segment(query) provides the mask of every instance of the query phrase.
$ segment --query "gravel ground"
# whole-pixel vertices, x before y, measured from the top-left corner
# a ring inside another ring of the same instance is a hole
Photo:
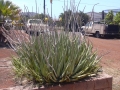
[[[94,49],[98,51],[98,55],[101,56],[99,55],[103,55],[102,59],[100,63],[102,67],[103,71],[104,72],[112,76],[113,78],[113,90],[120,90],[120,39],[112,38],[104,39],[100,39],[92,37],[89,37],[89,40],[93,43]]]
[[[15,86],[15,82],[12,74],[11,66],[11,62],[9,57],[11,57],[12,55],[16,55],[15,54],[11,49],[5,48],[0,48],[0,89],[3,88],[11,87],[12,85],[12,87]]]

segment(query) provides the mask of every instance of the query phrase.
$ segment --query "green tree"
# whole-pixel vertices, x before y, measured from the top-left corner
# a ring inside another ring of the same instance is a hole
[[[58,22],[61,22],[57,24],[61,24],[64,28],[65,29],[69,29],[71,31],[73,29],[75,29],[75,31],[78,31],[78,28],[87,23],[89,19],[89,16],[86,14],[80,11],[81,12],[73,12],[70,10],[66,11],[65,12],[60,14],[59,17],[60,18],[62,18],[62,20]]]
[[[86,14],[82,12],[78,12],[74,13],[70,10],[66,11],[65,12],[60,14],[59,17],[59,18],[63,18],[62,19],[61,23],[62,21],[62,26],[64,26],[66,22],[71,21],[69,22],[73,21],[75,21],[79,24],[82,25],[87,23],[89,19],[89,16]],[[76,18],[74,18],[75,15]]]
[[[105,20],[105,22],[108,24],[114,24],[113,17],[114,19],[114,16],[113,11],[111,11],[106,15]]]
[[[82,12],[80,12],[80,15],[83,15],[81,16],[82,20],[82,25],[86,24],[89,20],[90,18],[88,15]]]
[[[120,12],[118,12],[114,18],[114,23],[118,25],[120,25]]]
[[[0,17],[1,21],[3,21],[8,18],[12,20],[19,20],[20,17],[19,16],[20,11],[21,11],[18,6],[14,5],[11,1],[0,0]]]
[[[60,21],[58,21],[58,26],[60,23],[62,27],[63,26],[65,25],[65,15],[66,14],[62,13],[59,15],[60,16],[58,17],[63,19]]]

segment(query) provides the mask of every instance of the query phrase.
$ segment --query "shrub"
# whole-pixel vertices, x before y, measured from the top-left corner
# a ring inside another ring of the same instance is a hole
[[[100,58],[97,57],[96,52],[93,52],[92,48],[93,48],[91,43],[88,43],[85,39],[81,39],[76,35],[72,35],[72,37],[70,37],[68,33],[64,33],[58,34],[59,33],[56,33],[52,34],[42,34],[36,38],[34,36],[34,42],[32,43],[25,43],[20,46],[22,47],[17,48],[17,53],[18,57],[14,57],[12,61],[12,63],[14,67],[15,75],[20,78],[25,78],[29,81],[33,82],[34,84],[38,84],[42,85],[58,83],[69,82],[77,81],[92,75],[94,74],[96,75],[100,67],[98,64]]]

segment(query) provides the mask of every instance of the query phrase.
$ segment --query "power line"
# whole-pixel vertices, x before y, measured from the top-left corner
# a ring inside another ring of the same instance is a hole
[[[100,4],[96,6],[102,6],[103,8],[103,6],[107,7],[111,7],[120,8],[120,7],[113,6],[109,6]],[[89,5],[93,5],[95,4],[85,3],[81,3],[80,4]],[[53,0],[56,1],[63,2],[65,1],[59,0]],[[79,2],[74,2],[77,3]],[[65,2],[67,2],[66,0]]]

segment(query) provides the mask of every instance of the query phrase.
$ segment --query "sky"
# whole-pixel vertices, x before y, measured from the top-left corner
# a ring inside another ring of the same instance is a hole
[[[78,10],[83,11],[83,8],[85,13],[87,12],[91,12],[93,8],[94,5],[94,11],[97,12],[101,12],[102,10],[113,9],[120,9],[120,0],[81,0],[81,3],[80,0],[70,0],[65,0],[65,5],[67,8],[67,1],[68,3],[68,9],[70,6],[70,1],[73,3],[74,1],[75,3],[75,5],[78,6],[79,1],[80,3],[80,4],[78,8]],[[22,11],[26,11],[27,9],[24,8],[27,7],[28,7],[29,11],[30,12],[34,11],[35,13],[36,11],[39,13],[43,13],[43,2],[44,0],[13,0],[9,0],[11,1],[16,5],[20,7],[22,10]],[[52,5],[52,17],[54,18],[58,18],[61,12],[62,14],[64,11],[64,0],[53,0]],[[46,0],[44,1],[46,1],[46,13],[50,15],[51,15],[51,5],[50,0]],[[37,3],[37,11],[36,9],[36,1]],[[95,5],[96,4],[98,5]]]

